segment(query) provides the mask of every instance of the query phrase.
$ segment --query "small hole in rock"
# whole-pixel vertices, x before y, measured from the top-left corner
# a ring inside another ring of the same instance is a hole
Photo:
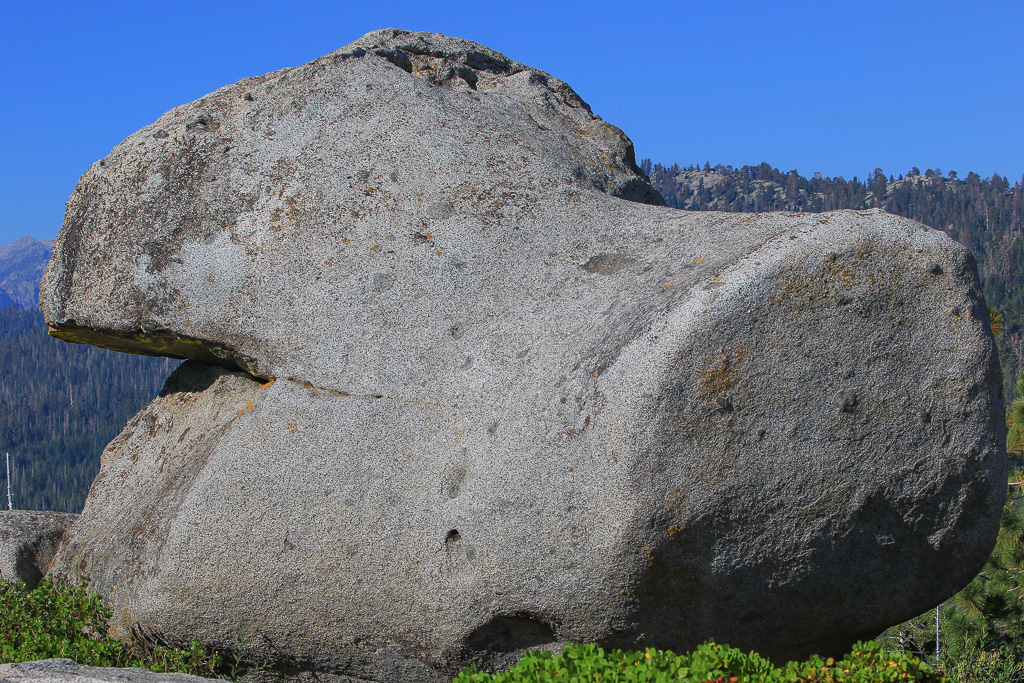
[[[457,529],[452,529],[447,533],[446,538],[446,543],[453,543],[461,541],[461,535]]]

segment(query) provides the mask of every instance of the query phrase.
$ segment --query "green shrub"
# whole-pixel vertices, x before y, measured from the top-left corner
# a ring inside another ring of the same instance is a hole
[[[995,650],[976,643],[967,643],[959,650],[957,658],[947,660],[944,665],[943,672],[950,683],[1024,683],[1024,654],[1019,643],[1004,645]]]
[[[852,652],[840,661],[816,657],[780,668],[758,655],[708,641],[689,654],[680,655],[650,648],[642,652],[607,651],[593,644],[567,645],[557,657],[548,652],[529,652],[509,671],[490,675],[470,668],[460,673],[453,683],[843,683],[877,683],[913,680],[934,683],[943,680],[928,666],[912,656],[885,652],[877,642],[857,643]],[[55,585],[46,578],[32,591],[23,584],[0,581],[0,663],[67,657],[85,665],[126,667],[141,666],[159,672],[179,672],[211,677],[225,672],[233,678],[241,673],[238,660],[226,665],[223,657],[193,641],[188,649],[171,648],[143,639],[126,643],[106,637],[110,614],[97,595],[89,595],[85,585],[71,587]],[[991,653],[980,653],[976,665],[990,671],[1019,671],[1020,662],[1009,655],[994,659]],[[972,683],[1021,679],[989,678],[979,676],[957,679]]]
[[[223,658],[215,652],[209,652],[194,640],[188,649],[172,648],[153,643],[134,642],[126,643],[108,638],[107,631],[111,613],[101,602],[98,595],[88,593],[86,585],[72,586],[55,585],[45,577],[36,589],[29,590],[24,583],[0,581],[0,664],[54,658],[70,658],[83,665],[110,667],[145,667],[157,672],[178,672],[210,677],[223,670]]]
[[[745,653],[732,647],[707,642],[688,654],[676,655],[670,651],[648,649],[642,652],[606,651],[592,644],[567,645],[557,657],[548,652],[529,652],[509,671],[494,674],[482,673],[471,666],[454,679],[453,683],[661,683],[675,682],[698,683],[877,683],[913,680],[928,683],[937,683],[943,679],[929,667],[913,657],[885,652],[877,642],[857,643],[852,652],[840,661],[815,657],[800,663],[792,662],[780,669],[755,653]]]

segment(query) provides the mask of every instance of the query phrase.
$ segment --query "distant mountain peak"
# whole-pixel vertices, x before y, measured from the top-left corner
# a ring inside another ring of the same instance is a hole
[[[39,240],[26,235],[9,244],[0,245],[0,307],[15,305],[25,309],[33,309],[38,307],[39,293],[39,284],[50,257],[54,240]]]

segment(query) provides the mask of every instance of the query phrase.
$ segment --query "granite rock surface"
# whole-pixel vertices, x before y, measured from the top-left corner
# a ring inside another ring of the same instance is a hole
[[[48,570],[50,563],[65,532],[79,516],[67,513],[20,510],[1,510],[0,515],[0,580],[24,582],[29,588],[35,588]]]
[[[141,668],[119,668],[83,666],[70,659],[52,659],[17,663],[0,664],[0,683],[203,683],[216,680],[197,676],[175,673],[157,673]]]
[[[42,287],[42,307],[56,337],[128,351],[191,358],[109,446],[83,512],[54,560],[59,575],[87,574],[111,603],[122,634],[138,623],[184,643],[195,638],[229,649],[244,629],[253,660],[276,662],[281,676],[337,676],[369,681],[443,681],[468,664],[505,667],[525,650],[584,640],[616,647],[689,648],[710,637],[781,659],[838,650],[937,604],[971,579],[993,546],[1007,483],[999,370],[973,259],[944,233],[877,211],[789,214],[688,213],[665,208],[638,171],[628,137],[602,120],[564,83],[471,42],[386,29],[303,66],[241,81],[176,109],[127,139],[85,173],[71,199]]]

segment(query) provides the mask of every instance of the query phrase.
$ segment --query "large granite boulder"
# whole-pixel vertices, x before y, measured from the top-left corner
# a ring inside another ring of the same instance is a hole
[[[24,582],[29,588],[35,588],[49,569],[49,565],[66,531],[77,519],[78,515],[58,512],[19,510],[0,510],[0,580]]]
[[[781,658],[835,651],[940,602],[972,578],[993,546],[1006,483],[999,371],[973,259],[942,232],[875,210],[814,215],[687,213],[665,208],[635,166],[630,142],[559,80],[465,40],[388,29],[300,67],[237,83],[175,110],[127,139],[85,174],[74,193],[43,284],[42,307],[56,337],[129,351],[191,358],[107,449],[83,513],[54,560],[61,574],[88,574],[111,603],[121,633],[140,623],[173,639],[230,647],[244,630],[252,659],[275,661],[282,675],[346,676],[368,681],[441,681],[472,661],[489,668],[510,664],[523,650],[574,641],[684,649],[710,637]]]

